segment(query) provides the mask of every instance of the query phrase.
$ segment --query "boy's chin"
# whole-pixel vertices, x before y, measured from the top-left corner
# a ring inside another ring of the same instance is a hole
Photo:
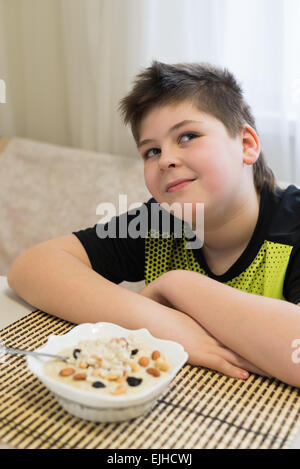
[[[180,201],[178,200],[174,202],[170,203],[170,201],[164,201],[159,202],[162,208],[163,208],[170,213],[175,217],[183,220],[188,223],[191,227],[195,227],[197,222],[199,222],[199,220],[203,220],[204,214],[204,203],[200,202],[191,200]]]

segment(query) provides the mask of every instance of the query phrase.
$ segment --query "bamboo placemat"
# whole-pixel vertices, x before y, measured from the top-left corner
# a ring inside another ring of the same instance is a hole
[[[133,449],[163,449],[224,448],[233,449],[242,448],[277,449],[289,448],[300,425],[300,390],[273,379],[264,378],[253,374],[245,381],[230,378],[208,369],[186,365],[181,369],[149,414],[128,421],[115,423],[98,423],[82,420],[64,411],[55,398],[39,380],[28,370],[24,356],[5,356],[0,357],[0,440],[15,448],[65,449],[80,448]],[[63,334],[71,330],[74,325],[40,311],[36,311],[0,331],[0,339],[8,346],[32,350],[45,344],[50,334]]]

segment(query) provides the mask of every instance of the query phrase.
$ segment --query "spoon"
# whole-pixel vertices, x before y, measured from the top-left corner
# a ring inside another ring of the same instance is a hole
[[[69,359],[68,357],[54,354],[50,354],[42,352],[31,351],[19,350],[21,349],[8,348],[4,346],[0,346],[0,352],[8,353],[13,354],[17,354],[30,355],[39,357],[40,356],[44,356],[48,357],[62,359],[60,360],[66,361]]]

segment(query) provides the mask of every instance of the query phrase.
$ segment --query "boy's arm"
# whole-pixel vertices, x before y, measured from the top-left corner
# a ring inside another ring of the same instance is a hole
[[[300,307],[286,301],[264,297],[244,292],[194,272],[178,270],[168,272],[151,283],[148,296],[153,298],[188,314],[224,344],[232,350],[271,375],[291,385],[300,387],[300,365],[293,360],[293,342],[300,337]],[[147,295],[147,286],[144,293]]]
[[[8,274],[8,285],[24,300],[46,312],[75,323],[104,321],[116,323],[126,328],[131,329],[147,328],[153,336],[176,341],[182,344],[189,355],[188,363],[212,368],[234,377],[240,377],[244,360],[236,357],[232,352],[221,346],[210,336],[194,320],[184,313],[160,304],[137,293],[132,292],[107,280],[92,270],[87,254],[78,239],[73,234],[42,243],[26,251],[15,259]]]

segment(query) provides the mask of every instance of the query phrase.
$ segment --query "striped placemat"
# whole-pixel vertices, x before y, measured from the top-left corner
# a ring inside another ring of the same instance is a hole
[[[52,394],[27,368],[25,357],[18,355],[1,355],[0,360],[0,440],[15,448],[68,449],[94,448],[119,449],[149,449],[250,448],[271,449],[289,448],[300,425],[300,390],[273,379],[264,378],[253,374],[245,381],[230,378],[208,369],[186,365],[182,368],[150,412],[138,418],[123,422],[113,423],[98,423],[86,421],[73,416],[62,409]],[[45,344],[50,334],[63,334],[69,331],[74,325],[40,311],[36,311],[0,331],[0,338],[7,346],[32,350]]]

